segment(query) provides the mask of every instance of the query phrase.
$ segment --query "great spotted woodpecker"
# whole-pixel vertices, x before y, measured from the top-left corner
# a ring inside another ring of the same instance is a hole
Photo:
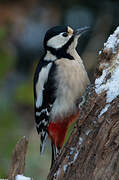
[[[81,96],[84,92],[86,87],[90,82],[82,61],[80,57],[76,51],[77,41],[81,34],[88,30],[88,27],[86,27],[75,30],[68,26],[56,26],[47,31],[44,40],[44,48],[45,52],[43,56],[37,65],[34,77],[34,98],[36,126],[38,133],[40,133],[41,141],[40,152],[43,152],[47,137],[51,138],[52,150],[52,162],[51,167],[56,157],[57,153],[59,152],[63,145],[66,133],[69,126],[72,122],[76,121],[79,115],[79,111],[77,101]]]

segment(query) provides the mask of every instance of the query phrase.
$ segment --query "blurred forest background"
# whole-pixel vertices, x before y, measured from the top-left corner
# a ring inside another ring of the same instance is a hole
[[[77,49],[83,59],[91,81],[93,82],[98,53],[101,49],[109,34],[112,33],[119,24],[119,0],[64,0],[59,1],[55,0],[0,0],[0,178],[7,178],[10,162],[11,154],[17,141],[24,135],[29,138],[29,144],[26,165],[26,175],[32,177],[36,180],[45,180],[47,175],[50,164],[50,145],[48,144],[44,153],[43,156],[40,156],[40,139],[36,132],[34,120],[33,107],[33,74],[37,63],[43,53],[43,41],[44,35],[48,28],[53,26],[62,24],[69,25],[73,28],[87,26],[91,26],[91,31],[81,37],[79,41],[79,44]]]

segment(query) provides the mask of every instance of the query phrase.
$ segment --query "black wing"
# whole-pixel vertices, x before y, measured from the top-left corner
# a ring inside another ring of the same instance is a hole
[[[48,77],[46,82],[44,83],[44,87],[42,95],[42,104],[41,106],[37,108],[36,105],[37,98],[36,89],[36,83],[37,85],[39,75],[43,67],[44,68],[51,62],[47,62],[43,61],[39,63],[36,69],[35,75],[34,78],[34,101],[35,111],[35,115],[36,127],[39,134],[40,132],[41,138],[41,152],[43,151],[46,139],[47,139],[48,133],[49,116],[50,110],[51,112],[52,105],[54,102],[56,97],[55,96],[56,87],[55,86],[55,78],[54,80],[56,70],[56,66],[54,62],[52,62],[52,65],[49,71]]]

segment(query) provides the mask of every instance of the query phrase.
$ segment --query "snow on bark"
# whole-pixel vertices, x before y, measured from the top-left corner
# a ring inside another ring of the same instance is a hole
[[[57,180],[60,173],[60,166],[57,171],[54,175],[53,180]]]
[[[113,72],[109,71],[111,70],[110,67],[107,71],[105,70],[103,70],[102,76],[97,79],[96,78],[95,85],[96,89],[95,90],[97,94],[99,94],[105,91],[106,91],[106,102],[109,103],[113,101],[119,94],[119,64],[117,64],[117,66]],[[110,79],[108,79],[105,83],[104,80],[105,82],[104,78],[106,77],[106,72],[108,73],[111,72],[111,74],[112,74]]]
[[[72,165],[76,160],[79,154],[79,150],[77,150],[74,155],[73,160],[64,165],[63,170],[64,168],[64,172],[67,170],[68,166]],[[69,158],[69,157],[68,156],[68,158]]]
[[[86,134],[87,137],[91,132],[91,129],[90,129],[88,130],[87,130],[85,134]]]
[[[114,58],[113,61],[109,67],[108,66],[102,71],[102,75],[95,80],[95,90],[97,94],[99,94],[103,92],[106,92],[106,103],[111,103],[119,94],[119,53],[117,53]],[[109,51],[110,49],[112,50],[112,54],[114,54],[116,49],[119,45],[119,27],[115,30],[114,34],[110,35],[110,36],[107,41],[104,45],[104,50]],[[110,78],[107,79],[107,76],[110,75]]]
[[[106,43],[104,43],[104,48],[106,48],[109,52],[110,48],[114,54],[116,52],[116,48],[119,44],[119,38],[118,40],[119,31],[119,27],[117,27],[117,28],[112,35],[110,35]]]
[[[17,175],[15,178],[15,180],[31,180],[31,178],[30,177],[26,177],[22,175]]]
[[[98,118],[99,118],[107,111],[110,106],[110,104],[107,104],[101,111],[99,115],[98,114]]]

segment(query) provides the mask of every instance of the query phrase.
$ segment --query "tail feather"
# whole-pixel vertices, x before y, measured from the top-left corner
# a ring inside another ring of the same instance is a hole
[[[59,154],[60,154],[61,151],[59,147],[58,149],[51,141],[52,153],[51,166],[52,169],[54,162]]]
[[[47,141],[48,133],[45,133],[43,136],[41,133],[41,139],[40,150],[40,154],[42,154],[43,153],[46,142]]]

